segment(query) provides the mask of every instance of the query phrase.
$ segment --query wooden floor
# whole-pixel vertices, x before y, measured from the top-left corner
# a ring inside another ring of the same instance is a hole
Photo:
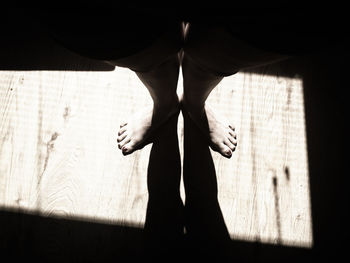
[[[143,226],[148,198],[146,178],[150,145],[130,156],[124,157],[117,148],[116,140],[119,123],[151,102],[148,92],[133,72],[124,68],[117,68],[113,71],[47,71],[43,70],[25,71],[0,71],[0,208],[6,210],[34,213],[49,217],[59,217],[114,224]],[[232,239],[254,241],[300,247],[311,247],[313,243],[307,152],[302,79],[297,76],[288,77],[266,74],[263,68],[254,73],[244,72],[225,78],[209,97],[208,103],[221,115],[225,117],[236,126],[239,145],[232,158],[228,160],[212,151],[217,175],[220,204],[224,218]],[[179,118],[179,133],[180,151],[183,156],[183,119]],[[182,88],[181,73],[178,90]],[[183,201],[185,196],[182,188]]]

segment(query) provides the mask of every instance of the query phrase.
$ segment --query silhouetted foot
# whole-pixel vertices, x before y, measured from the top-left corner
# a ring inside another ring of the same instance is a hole
[[[153,133],[158,128],[163,124],[172,116],[179,113],[179,101],[176,95],[172,102],[165,105],[157,106],[151,106],[139,112],[130,118],[130,120],[121,124],[117,140],[119,149],[121,149],[123,154],[126,155],[133,153],[134,151],[142,148],[150,142],[149,140]]]
[[[235,150],[237,146],[237,138],[234,126],[227,121],[220,119],[218,115],[206,104],[203,106],[196,105],[189,103],[182,97],[181,102],[183,110],[186,110],[190,117],[199,128],[209,140],[209,146],[215,151],[219,152],[223,156],[227,158],[231,158],[232,154]]]

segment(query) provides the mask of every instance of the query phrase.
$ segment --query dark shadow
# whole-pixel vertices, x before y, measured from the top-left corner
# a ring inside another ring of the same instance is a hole
[[[334,262],[341,261],[342,257],[348,258],[349,230],[349,224],[348,220],[349,210],[348,202],[349,198],[348,160],[348,142],[349,130],[348,126],[349,114],[348,106],[349,70],[350,55],[348,42],[344,42],[335,49],[331,49],[325,52],[306,57],[300,61],[300,68],[303,81],[308,155],[311,197],[312,214],[314,245],[314,254]]]
[[[2,12],[0,19],[0,29],[1,33],[0,42],[0,70],[63,70],[86,71],[113,71],[115,67],[102,61],[90,59],[79,55],[65,48],[56,41],[54,39],[45,26],[39,21],[36,9],[4,9]]]
[[[306,69],[306,63],[308,62],[315,61],[323,56],[327,57],[334,56],[339,56],[341,52],[345,51],[347,46],[350,46],[350,36],[348,31],[341,33],[335,34],[334,38],[328,39],[326,43],[322,43],[322,39],[318,40],[321,42],[320,45],[315,44],[315,48],[311,49],[307,52],[301,52],[290,56],[290,58],[283,60],[279,62],[259,67],[245,69],[239,72],[246,73],[251,73],[268,75],[284,77],[292,78],[299,77],[303,77],[303,73]],[[332,65],[327,65],[328,68]],[[310,64],[309,66],[314,66]]]
[[[88,222],[77,220],[58,219],[34,215],[18,212],[0,211],[0,260],[5,263],[10,262],[22,262],[30,260],[41,263],[48,262],[62,263],[63,262],[71,263],[104,262],[142,262],[144,253],[143,246],[144,248],[143,230],[140,228]]]
[[[181,253],[184,236],[184,209],[180,194],[181,164],[177,131],[178,115],[175,115],[163,126],[159,129],[153,139],[153,145],[150,153],[147,177],[147,182],[149,197],[147,208],[144,230],[145,231],[147,255],[151,257],[156,256],[162,258],[167,257],[173,258]]]
[[[228,251],[227,251],[230,239],[219,204],[217,195],[218,195],[217,181],[215,169],[208,143],[206,138],[189,117],[187,113],[183,111],[184,123],[184,149],[183,178],[186,197],[185,205],[186,233],[188,245],[187,249],[188,254],[195,259],[226,258]]]
[[[145,233],[149,231],[136,226],[125,226],[113,224],[91,222],[80,219],[61,219],[32,215],[26,213],[5,211],[0,212],[0,243],[1,263],[31,261],[42,263],[53,262],[81,263],[118,262],[145,262],[149,259],[161,259],[165,262],[193,262],[203,259],[229,260],[224,262],[297,262],[301,260],[312,259],[309,249],[296,248],[233,240],[227,245],[225,256],[222,248],[214,249],[214,247],[218,248],[217,238],[211,241],[212,245],[208,246],[208,238],[204,241],[193,238],[188,238],[178,243],[170,236],[175,233],[163,229],[167,238],[173,241],[167,243],[155,244],[154,239],[150,239],[150,233]],[[206,244],[207,251],[199,245]],[[210,229],[201,229],[206,232],[210,232]],[[200,220],[197,224],[202,225]]]
[[[230,238],[220,208],[217,197],[218,192],[215,168],[213,161],[206,139],[184,112],[184,161],[183,176],[186,197],[184,207],[180,196],[181,164],[177,131],[178,116],[174,117],[161,128],[154,137],[148,167],[148,184],[149,198],[146,217],[145,229],[147,249],[150,254],[172,259],[204,259],[209,257],[220,258],[227,257]],[[186,232],[184,236],[184,227]]]

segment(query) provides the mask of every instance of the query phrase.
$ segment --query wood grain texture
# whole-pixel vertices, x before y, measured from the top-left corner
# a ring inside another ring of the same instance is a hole
[[[302,84],[302,80],[298,78],[289,78],[267,75],[246,73],[233,76],[224,80],[212,94],[208,102],[222,107],[216,107],[220,113],[236,126],[239,144],[234,156],[229,160],[221,158],[217,153],[213,153],[215,165],[218,173],[219,197],[225,219],[231,234],[237,238],[273,243],[306,246],[310,246],[312,242],[310,204],[304,110]]]
[[[123,67],[110,72],[58,71],[0,71],[0,204],[2,208],[48,216],[70,218],[114,224],[143,226],[148,198],[146,178],[150,145],[125,158],[117,148],[116,138],[120,122],[147,104],[152,103],[147,91],[133,72]],[[208,102],[219,113],[235,125],[238,135],[238,148],[229,161],[212,151],[217,174],[220,205],[228,228],[232,238],[236,239],[306,247],[312,246],[312,229],[302,84],[302,79],[267,75],[262,69],[260,74],[241,73],[225,78],[209,97]],[[179,131],[180,152],[183,157],[183,120],[179,118]],[[182,79],[180,74],[179,93],[182,87]],[[182,188],[182,198],[186,199]]]

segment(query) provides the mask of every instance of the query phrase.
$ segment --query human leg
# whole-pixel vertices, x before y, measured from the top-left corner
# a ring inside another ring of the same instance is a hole
[[[128,120],[121,124],[118,134],[118,146],[124,155],[130,154],[136,150],[141,148],[147,143],[149,138],[155,130],[174,114],[179,113],[179,102],[176,91],[179,71],[179,63],[178,52],[181,48],[181,29],[177,32],[168,32],[162,36],[150,46],[138,53],[121,59],[106,61],[114,66],[126,67],[133,70],[148,90],[153,101],[153,105],[149,109],[145,109],[133,116]]]
[[[234,125],[222,119],[205,103],[212,90],[218,85],[225,76],[231,75],[242,69],[263,65],[278,61],[286,58],[286,56],[269,52],[263,51],[235,38],[223,27],[206,25],[192,24],[189,28],[185,41],[183,62],[182,62],[184,85],[184,94],[182,100],[183,107],[189,114],[193,120],[207,136],[211,148],[221,154],[225,157],[230,158],[237,145],[237,140]]]
[[[62,45],[74,52],[93,59],[104,61],[114,66],[125,67],[135,72],[148,90],[153,100],[153,106],[139,112],[121,125],[118,135],[118,145],[124,154],[130,154],[135,150],[143,147],[152,133],[173,114],[180,111],[176,91],[179,68],[179,62],[177,54],[183,44],[181,23],[170,9],[136,8],[131,7],[102,9],[88,6],[78,10],[46,10],[41,20],[48,29],[50,35]]]

